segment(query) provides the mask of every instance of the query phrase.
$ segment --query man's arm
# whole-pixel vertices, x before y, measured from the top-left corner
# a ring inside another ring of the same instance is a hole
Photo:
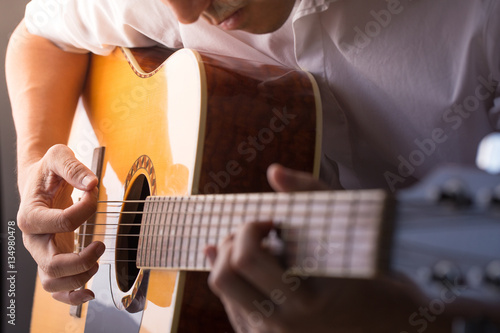
[[[6,67],[7,81],[17,135],[18,165],[18,182],[21,199],[21,204],[18,215],[18,224],[23,232],[23,241],[39,266],[39,276],[45,289],[53,293],[53,298],[76,305],[94,297],[90,290],[73,291],[85,283],[97,270],[97,259],[104,251],[104,243],[94,242],[77,255],[73,253],[73,240],[72,231],[87,219],[95,210],[97,198],[97,179],[93,173],[76,159],[70,149],[65,146],[68,139],[74,113],[85,79],[88,65],[88,55],[67,53],[61,50],[46,39],[30,34],[22,21],[12,36],[7,50]],[[85,192],[80,202],[73,204],[70,196],[73,186]]]
[[[25,179],[22,175],[35,162],[41,159],[50,147],[56,144],[66,144],[68,138],[75,109],[86,75],[88,60],[88,55],[65,52],[46,39],[30,34],[27,30],[23,22],[21,22],[10,39],[6,59],[6,73],[9,92],[17,134],[19,183],[22,193]]]

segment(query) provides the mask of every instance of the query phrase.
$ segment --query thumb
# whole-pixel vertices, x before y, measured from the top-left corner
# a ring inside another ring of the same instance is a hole
[[[49,149],[44,157],[44,161],[48,170],[52,171],[71,185],[76,188],[83,191],[90,191],[97,185],[98,180],[95,174],[76,158],[72,150],[64,145],[61,144],[53,146]]]
[[[215,262],[217,255],[217,247],[212,245],[208,245],[204,250],[204,253],[207,258],[208,258],[211,265],[213,266]]]
[[[278,164],[273,164],[268,167],[267,174],[268,182],[274,190],[280,192],[303,191],[329,190],[330,188],[324,183],[314,178],[311,174],[286,168]]]

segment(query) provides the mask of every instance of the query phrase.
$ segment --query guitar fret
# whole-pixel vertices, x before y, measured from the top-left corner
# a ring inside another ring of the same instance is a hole
[[[213,196],[210,201],[210,207],[208,215],[208,219],[207,230],[205,240],[205,244],[203,244],[204,247],[208,245],[210,240],[210,232],[212,229],[212,219],[214,215],[214,208],[215,200],[213,200]],[[207,267],[207,259],[205,255],[203,258],[202,265],[202,267]]]
[[[152,226],[150,230],[152,239],[151,246],[151,256],[150,260],[156,265],[160,264],[161,256],[163,252],[160,247],[163,241],[163,237],[155,237],[155,235],[158,235],[158,230],[162,222],[164,215],[162,214],[156,214],[160,216],[155,216],[152,221]],[[156,199],[154,201],[154,208],[158,211],[163,213],[165,202],[161,202]]]
[[[150,241],[149,256],[149,260],[150,264],[155,265],[158,263],[155,261],[155,257],[157,252],[157,247],[156,245],[158,241],[158,239],[154,237],[155,233],[155,228],[157,221],[158,218],[161,218],[158,216],[154,216],[151,221],[151,225],[149,229]],[[160,204],[160,202],[157,202],[157,198],[155,198],[153,202],[153,206],[152,207],[155,211],[159,211],[161,212],[162,211],[157,209]]]
[[[356,196],[351,203],[350,208],[349,220],[345,230],[345,242],[344,240],[345,247],[342,266],[345,270],[346,275],[349,272],[352,266],[352,258],[353,248],[354,244],[352,242],[353,238],[353,234],[355,226],[355,219],[354,219],[358,202],[358,198]]]
[[[147,236],[146,241],[145,247],[145,250],[146,248],[144,261],[148,263],[148,265],[152,265],[151,260],[152,243],[153,241],[151,230],[153,226],[153,225],[150,220],[146,229],[145,235]],[[148,206],[150,209],[150,211],[154,211],[154,202],[149,202]]]
[[[306,239],[307,223],[310,223],[306,218],[305,214],[300,216],[297,213],[297,219],[295,219],[295,232],[298,232],[297,237],[298,241],[296,245],[296,253],[295,264],[300,271],[306,269],[307,259],[305,251]],[[302,211],[306,210],[307,204],[308,203],[301,200],[294,205],[294,210]],[[304,226],[303,228],[299,228],[300,225]],[[294,217],[292,214],[292,220]]]
[[[361,251],[365,248],[361,246],[354,248],[354,258],[359,261],[359,260],[368,256],[373,263],[378,259],[376,253],[378,249],[377,244],[380,227],[384,224],[380,221],[383,215],[383,210],[380,202],[377,206],[373,200],[367,200],[361,195],[363,204],[358,211],[357,222],[358,227],[353,240],[354,244],[362,243],[371,244],[371,249],[368,251]],[[366,215],[365,212],[372,212],[372,214],[379,217],[378,221],[373,219],[370,225],[370,232],[363,234],[359,227],[361,223],[367,223],[366,219],[360,217]],[[379,226],[379,229],[373,229],[374,224],[375,225]],[[358,267],[360,266],[357,262],[354,266]],[[372,269],[376,269],[376,264],[374,264]]]
[[[144,234],[146,227],[145,225],[142,225],[140,229],[140,235],[138,243],[137,255],[137,259],[138,265],[139,265],[144,262],[144,255],[143,244],[145,240]],[[148,212],[148,202],[145,202],[144,208],[144,212]],[[147,224],[147,217],[143,217],[142,221]]]
[[[148,253],[149,261],[150,265],[154,265],[155,263],[153,260],[153,250],[156,255],[156,249],[153,244],[156,240],[154,237],[154,231],[155,221],[158,217],[155,216],[152,221],[151,226],[147,229],[149,229],[149,246]],[[152,208],[156,211],[157,211],[158,203],[154,200]]]
[[[256,203],[255,202],[256,208],[255,217],[253,221],[257,221],[262,220],[260,215],[262,206],[262,197],[263,196],[259,195],[258,196]]]
[[[185,229],[186,235],[183,235],[183,238],[187,238],[184,263],[188,263],[189,262],[189,258],[191,251],[190,247],[191,243],[192,233],[193,228],[194,216],[193,214],[189,214],[191,215],[191,219],[189,223],[188,222],[188,214],[192,209],[193,204],[191,198],[188,198],[187,203],[187,205],[185,213],[185,225],[189,224],[188,228]]]
[[[181,197],[183,198],[182,201],[184,205],[183,214],[183,220],[181,228],[181,234],[179,238],[180,238],[180,246],[182,250],[183,248],[184,244],[184,234],[186,226],[186,221],[187,217],[186,213],[188,209],[188,202],[186,202],[185,197]],[[176,266],[180,266],[181,265],[182,253],[183,251],[181,250],[179,253],[178,258],[178,265]]]
[[[153,219],[157,217],[151,216],[149,219],[147,228],[145,233],[147,237],[146,240],[147,240],[145,246],[146,251],[145,256],[145,261],[150,265],[154,264],[151,262],[153,247],[152,242],[153,244],[154,238],[152,237],[153,233],[152,231],[151,231],[154,226],[154,222]],[[149,206],[150,211],[156,211],[155,202],[151,201],[148,206]]]
[[[231,209],[229,215],[229,219],[228,234],[232,234],[234,232],[233,228],[234,215],[236,203],[235,204],[236,200],[231,200]]]
[[[170,253],[170,243],[171,237],[170,237],[172,230],[173,225],[172,224],[174,214],[172,213],[175,209],[175,201],[174,203],[175,198],[170,198],[167,203],[168,213],[164,215],[165,222],[166,226],[164,233],[162,243],[161,242],[162,248],[162,257],[165,259],[162,259],[161,264],[162,265],[168,266],[168,257]]]
[[[157,262],[159,266],[160,265],[165,264],[167,259],[166,257],[167,257],[168,252],[163,250],[166,246],[164,243],[166,234],[168,238],[167,226],[166,220],[168,219],[171,214],[168,213],[172,204],[171,200],[166,201],[168,202],[162,202],[161,207],[162,217],[159,219],[161,220],[163,225],[161,231],[160,237],[161,237],[160,245],[157,247],[159,248],[161,252]]]
[[[181,213],[183,205],[184,197],[180,197],[178,202],[177,203],[176,222],[173,239],[173,243],[172,248],[171,247],[170,251],[172,253],[171,260],[171,264],[173,268],[175,261],[175,257],[176,251],[172,250],[175,249],[179,238],[179,232],[182,231],[183,226],[180,222],[181,218]]]
[[[291,226],[291,222],[292,212],[294,205],[295,199],[295,194],[291,193],[289,202],[288,203],[286,215],[287,215],[285,220],[287,224]],[[288,244],[287,245],[290,234],[291,229],[290,228],[286,228],[282,233],[282,238],[285,243],[285,247],[286,247],[290,244]],[[286,255],[285,254],[285,258],[287,266],[289,267],[293,266],[297,262],[297,258],[295,257],[293,261],[290,254]]]
[[[172,267],[174,263],[174,259],[175,251],[174,251],[176,240],[176,235],[179,223],[179,215],[178,211],[179,207],[179,201],[183,198],[174,197],[172,202],[173,208],[171,214],[171,223],[170,221],[171,226],[170,231],[168,237],[168,247],[166,251],[167,256],[166,263],[167,267]]]
[[[177,233],[179,228],[180,208],[180,203],[182,199],[182,197],[178,198],[179,197],[175,197],[173,203],[174,207],[172,215],[172,219],[171,221],[173,225],[172,224],[173,227],[169,235],[169,240],[168,255],[167,257],[171,260],[167,259],[167,264],[170,268],[174,266],[174,261],[175,251],[173,250],[175,247],[177,237]],[[176,222],[174,224],[174,220],[175,218]]]
[[[332,216],[335,216],[336,204],[335,206],[333,194],[330,194],[327,202],[327,206],[332,207],[329,209],[325,209],[325,214],[323,215],[321,243],[320,246],[326,244],[330,244],[329,240],[328,235],[330,235],[332,224],[328,222],[330,221]],[[322,264],[321,268],[326,271],[328,267],[330,257],[334,257],[334,253],[330,249],[330,245],[326,250],[327,254],[324,256],[327,257],[323,260],[323,256],[320,257],[319,260]],[[331,241],[331,235],[330,238]]]
[[[307,248],[309,244],[308,240],[309,232],[311,221],[311,211],[310,209],[312,201],[312,197],[308,197],[305,206],[306,213],[303,218],[302,223],[304,227],[300,229],[300,240],[298,244],[298,249],[297,254],[301,256],[301,260],[298,262],[299,266],[305,266],[312,258],[307,255],[308,253]]]
[[[243,199],[244,197],[243,204],[243,215],[241,216],[246,216],[248,215],[248,211],[250,196],[249,194],[244,194]]]
[[[154,245],[154,254],[152,257],[153,262],[157,265],[161,264],[161,258],[163,251],[161,251],[163,242],[163,237],[157,237],[157,235],[162,235],[164,231],[165,225],[163,222],[164,214],[157,214],[161,216],[159,216],[154,218],[154,224],[152,230],[152,235],[155,239]],[[156,202],[157,211],[164,212],[165,208],[165,202],[161,201]]]
[[[145,229],[144,233],[147,238],[144,246],[145,250],[145,254],[144,261],[150,264],[150,265],[155,263],[150,260],[152,260],[154,248],[153,242],[155,241],[153,228],[154,228],[156,216],[151,215],[147,218],[148,224],[147,228]],[[151,201],[146,203],[149,211],[157,211],[157,204],[155,201]],[[142,226],[141,231],[142,233]],[[144,220],[144,215],[143,218]]]
[[[139,240],[139,249],[138,253],[140,253],[140,260],[139,264],[148,264],[149,253],[148,253],[150,249],[149,245],[150,239],[151,241],[149,232],[151,215],[147,214],[148,215],[144,215],[142,220],[143,226],[141,226],[140,232],[141,236]],[[144,208],[146,212],[151,211],[151,207],[152,205],[150,201],[147,201]]]
[[[147,256],[149,265],[153,265],[157,264],[152,260],[154,255],[153,251],[157,251],[154,245],[155,241],[157,241],[154,236],[155,219],[159,218],[156,216],[152,216],[148,230],[148,258]],[[156,198],[154,198],[152,202],[152,206],[151,207],[153,211],[158,211],[157,206],[158,208],[158,203],[156,202]]]
[[[386,194],[381,191],[363,192],[341,191],[337,192],[244,194],[195,196],[187,198],[180,197],[147,199],[153,203],[146,204],[145,209],[148,216],[143,218],[143,223],[152,226],[142,226],[145,230],[139,253],[143,257],[142,262],[149,262],[151,267],[204,270],[209,269],[206,257],[201,255],[201,248],[209,244],[217,244],[243,222],[256,221],[275,221],[282,244],[276,243],[271,238],[268,242],[270,246],[277,245],[278,249],[284,245],[282,253],[291,272],[298,274],[372,276],[377,269],[378,238]],[[149,253],[144,253],[144,243],[148,244]]]
[[[221,232],[221,227],[223,223],[223,220],[226,215],[227,214],[224,214],[226,207],[227,202],[226,200],[228,196],[224,196],[220,209],[222,213],[220,214],[218,214],[218,220],[216,230],[215,239],[214,239],[212,244],[219,244],[220,240]]]
[[[166,222],[167,226],[165,234],[164,233],[163,238],[166,238],[166,241],[163,246],[163,241],[162,244],[162,251],[164,254],[165,259],[162,261],[162,265],[164,265],[168,267],[168,256],[170,253],[170,244],[172,228],[173,212],[175,209],[175,202],[174,202],[176,198],[175,197],[170,199],[167,206],[169,211],[169,212],[166,216],[165,214]]]
[[[278,196],[273,196],[273,200],[271,202],[271,210],[270,219],[271,221],[275,221],[276,219],[276,213],[278,209]]]
[[[214,200],[214,202],[212,206],[212,211],[215,212],[221,212],[216,214],[216,216],[217,220],[213,222],[215,222],[215,228],[210,228],[213,230],[213,234],[210,233],[210,231],[208,232],[209,236],[209,240],[208,240],[206,245],[211,244],[218,244],[219,242],[220,227],[222,223],[222,221],[224,210],[225,199],[223,199],[227,197],[224,196],[220,203],[218,200]]]
[[[195,265],[198,265],[198,259],[199,247],[201,231],[202,222],[203,220],[203,216],[201,215],[199,215],[198,234],[195,251],[194,250],[195,256]],[[205,209],[207,197],[205,196],[204,195],[202,202],[201,212],[202,211],[206,210]]]

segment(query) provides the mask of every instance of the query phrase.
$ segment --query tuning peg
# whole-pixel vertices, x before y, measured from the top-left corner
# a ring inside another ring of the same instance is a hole
[[[485,278],[488,283],[494,286],[500,290],[500,260],[495,260],[491,262],[490,262],[486,268],[485,274]]]
[[[494,190],[493,193],[491,200],[491,203],[494,207],[499,208],[500,208],[500,185],[497,185]]]
[[[432,269],[432,279],[441,283],[448,286],[451,285],[464,285],[464,278],[458,266],[452,262],[447,260],[441,260],[434,265]]]
[[[459,179],[453,178],[446,181],[442,186],[440,190],[439,196],[439,200],[441,203],[448,204],[458,207],[466,207],[472,205],[472,199],[469,194],[465,183]]]
[[[492,133],[483,138],[479,145],[476,160],[476,164],[478,168],[492,174],[500,174],[500,133]]]

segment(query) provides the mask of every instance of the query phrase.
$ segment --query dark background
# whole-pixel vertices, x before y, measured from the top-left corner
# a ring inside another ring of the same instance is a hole
[[[29,329],[36,268],[34,262],[23,246],[21,233],[17,227],[15,232],[16,242],[15,248],[16,252],[16,287],[15,296],[16,314],[15,327],[7,323],[8,317],[6,316],[8,296],[6,274],[8,270],[6,265],[7,257],[7,239],[6,234],[8,221],[15,221],[19,202],[19,198],[16,185],[15,162],[15,132],[12,121],[10,105],[6,89],[4,65],[5,61],[5,52],[9,38],[16,26],[23,16],[27,0],[1,0],[0,17],[0,66],[1,70],[0,91],[0,223],[1,227],[0,250],[1,263],[0,267],[1,281],[1,327],[0,332],[18,332],[27,333]]]

